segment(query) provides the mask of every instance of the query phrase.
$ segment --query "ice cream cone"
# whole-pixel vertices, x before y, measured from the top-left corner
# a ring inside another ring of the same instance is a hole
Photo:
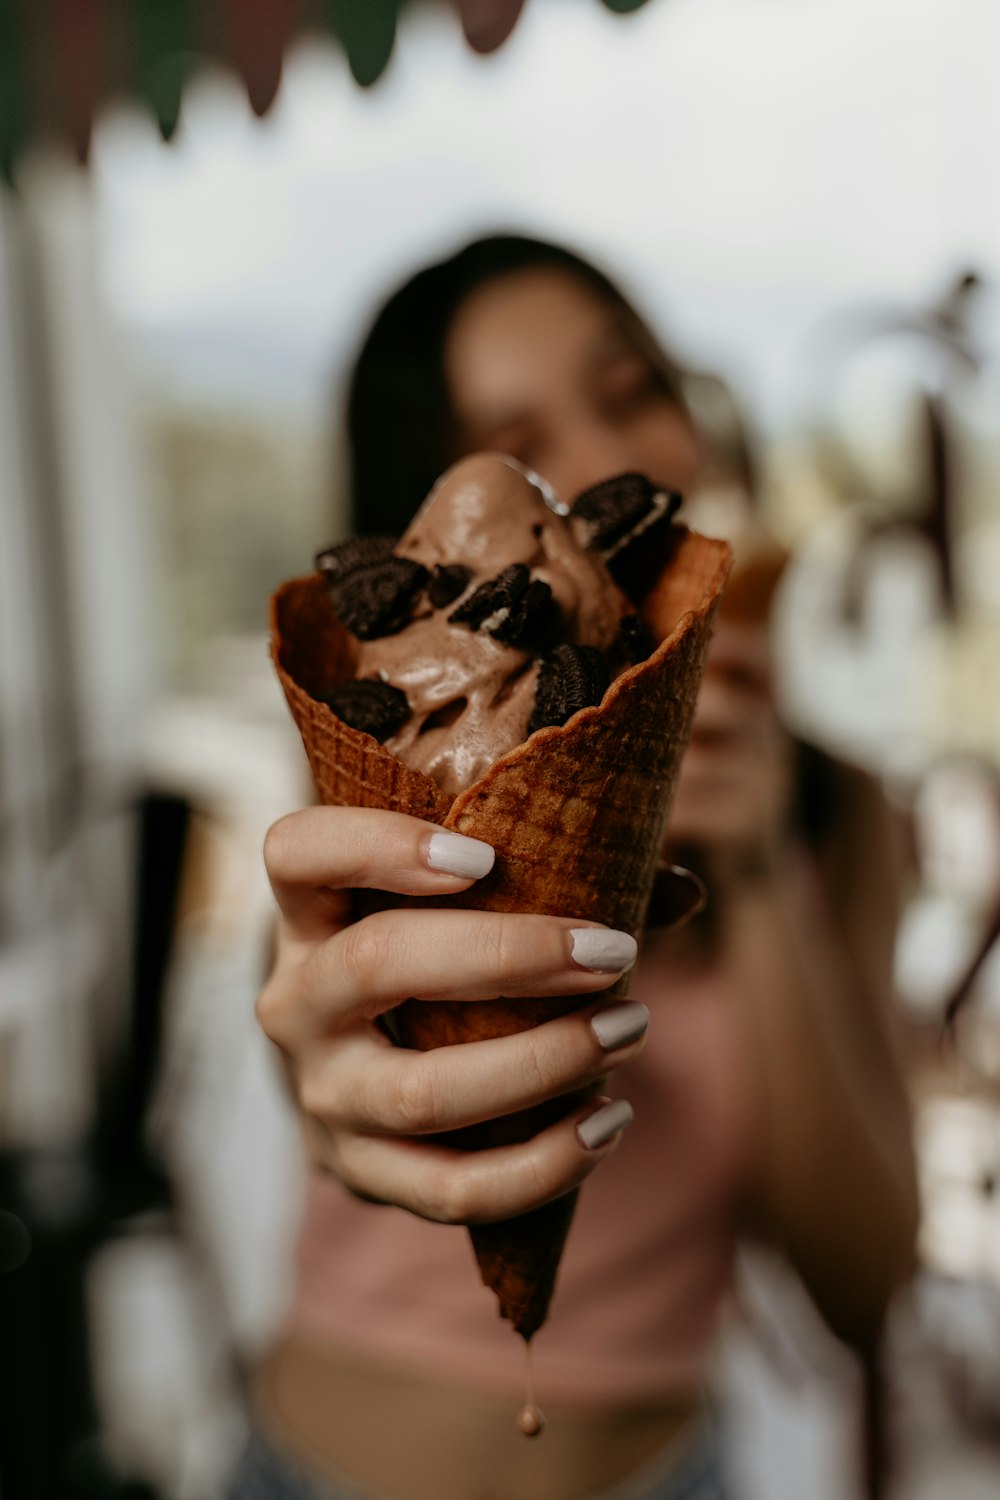
[[[498,760],[481,779],[452,799],[427,777],[408,768],[370,736],[345,726],[318,697],[354,675],[355,642],[332,613],[324,581],[317,575],[286,583],[272,598],[272,654],[323,803],[377,807],[417,815],[494,846],[495,869],[469,891],[439,903],[496,911],[583,917],[640,935],[669,807],[688,735],[715,611],[730,564],[729,547],[673,525],[650,537],[628,586],[629,595],[656,645],[650,657],[617,676],[600,704],[580,710],[563,726],[543,728]],[[572,1193],[519,1218],[470,1230],[483,1279],[499,1298],[500,1312],[527,1339],[545,1319],[576,1196]],[[402,1043],[425,1049],[526,1030],[593,997],[456,1003],[408,1001],[393,1016]],[[462,1132],[461,1144],[474,1148],[525,1139],[581,1101],[564,1097],[551,1104]],[[625,993],[626,979],[608,993]]]

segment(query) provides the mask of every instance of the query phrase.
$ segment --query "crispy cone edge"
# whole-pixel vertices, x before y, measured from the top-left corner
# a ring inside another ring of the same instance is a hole
[[[344,725],[317,696],[354,675],[355,642],[333,614],[324,580],[317,574],[290,581],[277,590],[271,601],[272,656],[323,803],[403,811],[492,844],[497,854],[494,870],[471,889],[438,903],[488,910],[577,916],[640,935],[680,762],[686,746],[714,617],[731,562],[729,546],[673,525],[647,544],[629,596],[658,644],[648,658],[617,676],[599,705],[582,709],[563,726],[544,728],[496,761],[481,779],[453,799],[422,773],[410,770],[372,737]],[[500,1313],[528,1340],[545,1319],[577,1194],[571,1193],[518,1218],[469,1230],[484,1282],[498,1297]],[[579,996],[554,999],[445,1003],[408,1001],[393,1014],[399,1041],[421,1049],[519,1032],[593,999]],[[526,1139],[582,1102],[578,1094],[458,1133],[453,1142],[473,1149]],[[609,999],[625,993],[627,975],[606,993]]]

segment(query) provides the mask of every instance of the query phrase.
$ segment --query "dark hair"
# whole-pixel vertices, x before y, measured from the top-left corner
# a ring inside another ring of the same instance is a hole
[[[641,319],[608,276],[569,249],[524,236],[500,235],[476,240],[448,258],[417,273],[392,295],[375,319],[357,358],[349,388],[347,415],[353,530],[366,534],[400,534],[441,472],[457,457],[451,402],[444,371],[444,349],[450,327],[461,304],[472,292],[491,281],[522,270],[551,267],[568,273],[619,311],[630,325],[642,332],[672,398],[683,405],[677,369],[653,343]]]

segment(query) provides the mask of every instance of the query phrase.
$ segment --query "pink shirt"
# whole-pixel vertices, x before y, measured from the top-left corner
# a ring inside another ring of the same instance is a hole
[[[734,1244],[734,1202],[745,1163],[749,1125],[731,998],[720,992],[717,976],[671,980],[669,994],[651,994],[640,969],[629,997],[647,1002],[652,1013],[648,1044],[639,1059],[614,1077],[612,1093],[630,1099],[636,1115],[614,1156],[584,1184],[565,1252],[549,1320],[533,1341],[535,1376],[541,1399],[607,1406],[686,1393],[697,1387],[729,1282]],[[423,1222],[401,1210],[365,1204],[351,1197],[334,1179],[315,1173],[310,1188],[291,1325],[304,1335],[516,1399],[523,1395],[524,1346],[498,1318],[492,1294],[483,1289],[465,1230]]]

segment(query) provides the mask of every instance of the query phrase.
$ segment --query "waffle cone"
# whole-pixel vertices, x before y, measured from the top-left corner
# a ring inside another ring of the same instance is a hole
[[[333,614],[324,580],[317,575],[287,582],[271,599],[272,655],[323,803],[389,809],[428,819],[496,848],[494,870],[470,890],[439,903],[489,910],[582,917],[639,935],[642,930],[667,814],[688,735],[716,607],[730,564],[728,545],[670,526],[644,548],[641,570],[630,582],[629,595],[658,646],[647,659],[619,675],[599,705],[582,709],[563,726],[544,728],[498,760],[480,780],[453,799],[422,773],[411,770],[371,737],[344,725],[317,697],[354,676],[355,642]],[[527,1339],[545,1319],[575,1202],[575,1192],[513,1220],[470,1229],[484,1283],[497,1294],[501,1314]],[[458,1003],[408,1001],[393,1014],[400,1042],[423,1049],[520,1032],[593,999],[574,997]],[[463,1131],[453,1141],[479,1149],[524,1140],[577,1105],[581,1096],[567,1098]],[[624,994],[627,976],[607,994]]]

